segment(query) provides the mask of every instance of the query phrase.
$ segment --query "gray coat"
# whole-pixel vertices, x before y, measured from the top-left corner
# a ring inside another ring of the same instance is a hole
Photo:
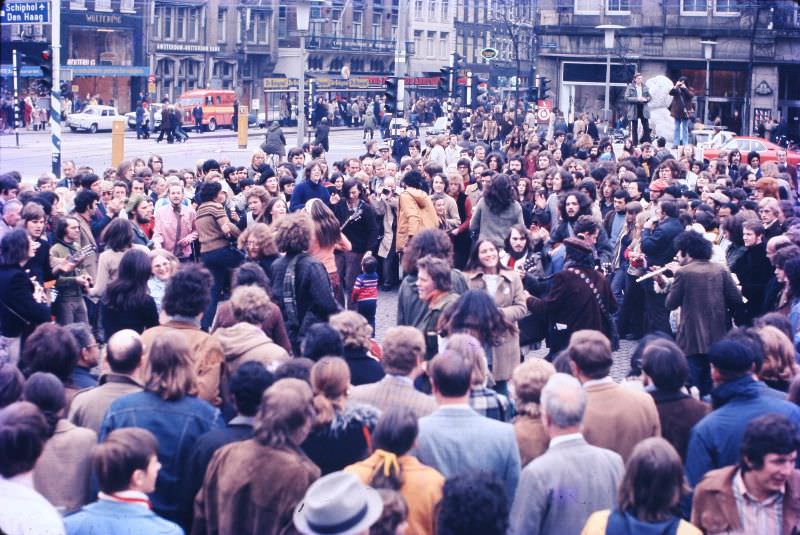
[[[509,500],[513,501],[520,472],[520,457],[513,425],[486,418],[467,406],[443,406],[430,415],[419,419],[419,433],[413,454],[423,463],[436,469],[447,478],[475,471],[484,471],[492,474],[504,483]]]
[[[635,84],[631,83],[626,87],[625,94],[625,100],[627,103],[627,111],[626,116],[627,120],[631,121],[637,119],[636,106],[638,104],[637,97],[637,92]],[[649,119],[650,117],[649,104],[651,97],[649,90],[644,83],[642,86],[642,96],[648,100],[643,107],[643,114],[644,118]]]
[[[266,139],[261,148],[268,154],[273,154],[281,156],[285,156],[285,150],[286,140],[282,131],[282,130],[278,124],[274,122],[269,128],[266,135]]]
[[[513,201],[511,205],[501,213],[497,214],[491,211],[486,203],[483,197],[478,202],[472,213],[472,217],[470,223],[470,232],[479,232],[479,240],[490,240],[499,250],[503,248],[505,239],[510,231],[509,230],[512,225],[519,224],[524,224],[522,208],[518,201]]]
[[[616,452],[589,445],[582,437],[566,441],[549,448],[544,454],[531,461],[522,471],[516,495],[510,514],[509,535],[579,535],[592,512],[614,508],[619,483],[624,471],[622,459]]]

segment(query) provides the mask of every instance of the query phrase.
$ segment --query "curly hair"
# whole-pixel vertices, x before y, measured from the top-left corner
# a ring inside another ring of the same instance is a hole
[[[162,305],[164,311],[170,316],[176,316],[195,317],[206,309],[210,301],[210,291],[213,281],[211,273],[205,268],[199,265],[191,264],[186,264],[179,269],[169,280],[166,287]]]
[[[568,220],[566,209],[566,204],[568,197],[573,196],[577,199],[579,206],[579,211],[577,215],[578,217],[584,215],[592,215],[591,206],[592,206],[592,202],[589,196],[580,191],[573,190],[569,190],[559,194],[559,210],[562,220]]]
[[[372,331],[370,325],[364,317],[356,312],[352,311],[343,311],[331,316],[329,320],[330,325],[340,333],[345,348],[360,348],[369,350],[371,343],[371,335]]]
[[[540,398],[542,390],[547,381],[556,371],[551,363],[543,359],[532,359],[524,362],[515,368],[512,375],[513,393],[514,400],[518,414],[536,418],[540,416]]]
[[[278,255],[278,249],[275,242],[273,230],[267,225],[259,222],[247,227],[240,235],[238,239],[238,248],[246,250],[247,241],[252,238],[259,244],[258,248],[262,258]]]
[[[308,250],[311,236],[311,222],[307,214],[303,212],[295,212],[284,217],[275,223],[275,240],[279,251],[283,253],[292,254],[300,253]]]
[[[237,322],[244,322],[259,326],[269,318],[272,304],[266,292],[261,287],[250,285],[244,285],[235,288],[230,299],[231,307],[234,317]]]
[[[473,472],[454,476],[445,481],[437,518],[437,535],[470,535],[478,533],[482,535],[504,535],[508,528],[509,502],[504,486],[494,475],[486,472]]]
[[[412,275],[417,275],[417,263],[419,259],[427,255],[447,260],[452,266],[453,246],[452,242],[446,233],[439,229],[425,229],[413,237],[409,242],[404,252],[402,259],[402,264],[403,272]]]
[[[483,199],[489,209],[492,213],[498,214],[508,209],[515,201],[518,194],[511,179],[506,174],[497,174],[489,183],[483,195]]]

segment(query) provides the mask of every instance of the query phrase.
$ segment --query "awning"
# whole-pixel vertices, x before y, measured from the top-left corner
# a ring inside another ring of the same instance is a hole
[[[72,71],[72,78],[83,77],[146,77],[150,75],[150,70],[149,66],[134,66],[112,65],[65,65],[61,67],[62,71]]]

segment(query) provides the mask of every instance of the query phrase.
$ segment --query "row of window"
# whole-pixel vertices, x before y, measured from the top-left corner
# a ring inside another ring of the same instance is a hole
[[[162,41],[198,42],[202,34],[201,29],[205,27],[205,13],[203,7],[190,7],[156,6],[154,10],[152,29],[154,38]],[[236,43],[269,44],[272,18],[270,12],[245,9],[235,11],[238,18],[238,23],[236,27]],[[228,43],[228,8],[219,8],[217,14],[217,43]]]
[[[93,6],[95,11],[113,11],[111,0],[93,0]],[[120,11],[124,12],[135,13],[135,0],[120,0]],[[86,0],[69,0],[69,8],[72,10],[87,10],[87,5]]]
[[[431,22],[438,20],[445,20],[449,17],[450,5],[449,0],[414,0],[414,15],[417,20],[427,20]],[[427,4],[427,10],[426,8],[425,4]]]
[[[422,31],[414,30],[415,57],[446,58],[451,53],[449,39],[450,34],[446,32]]]
[[[706,16],[712,7],[715,15],[737,15],[739,12],[739,0],[680,0],[681,15],[700,16]],[[574,10],[576,14],[600,14],[604,9],[607,14],[629,14],[631,9],[631,0],[574,0]]]

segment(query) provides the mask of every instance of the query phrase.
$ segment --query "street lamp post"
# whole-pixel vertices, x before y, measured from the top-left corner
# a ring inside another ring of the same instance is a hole
[[[306,61],[305,38],[309,28],[312,0],[296,0],[296,11],[297,29],[299,37],[299,50],[300,64],[298,90],[298,106],[297,117],[298,121],[297,134],[297,146],[302,147],[304,142],[306,122],[305,111],[305,75]],[[311,105],[309,105],[309,112],[311,112]]]
[[[610,109],[610,92],[611,70],[611,51],[614,47],[615,37],[615,31],[624,29],[624,26],[612,24],[605,24],[594,27],[604,31],[604,47],[606,51],[606,76],[605,81],[604,114],[604,119],[609,122],[611,118]]]
[[[713,54],[714,46],[718,43],[713,40],[702,40],[704,57],[706,62],[705,82],[704,101],[704,117],[703,121],[706,125],[709,119],[710,79],[710,65]]]

